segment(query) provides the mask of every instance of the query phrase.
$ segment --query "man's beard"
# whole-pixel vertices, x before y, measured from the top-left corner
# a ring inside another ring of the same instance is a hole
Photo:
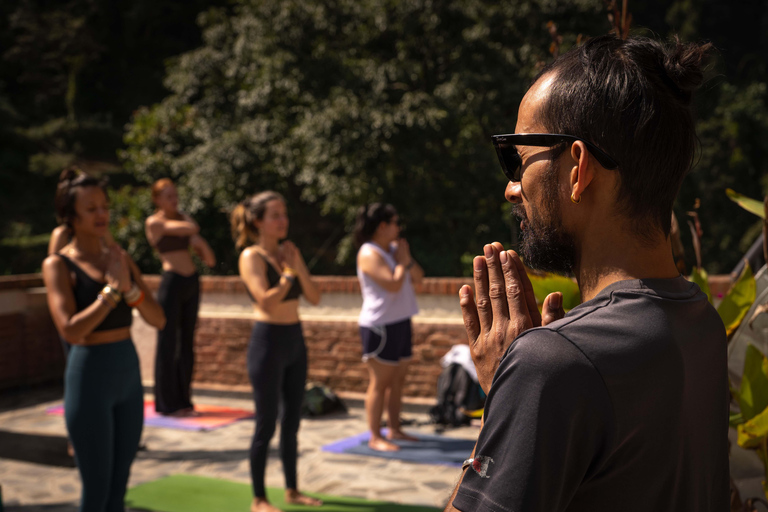
[[[515,204],[512,209],[512,214],[525,221],[524,227],[519,236],[519,253],[527,267],[543,271],[566,275],[571,274],[575,265],[576,255],[574,239],[564,230],[561,217],[561,206],[559,197],[557,193],[557,174],[551,162],[543,181],[543,198],[542,202],[545,215],[539,215],[538,208],[529,202],[530,218],[526,215],[525,209],[522,204]]]

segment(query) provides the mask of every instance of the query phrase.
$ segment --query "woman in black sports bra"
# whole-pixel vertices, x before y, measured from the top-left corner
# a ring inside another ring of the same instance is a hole
[[[175,186],[170,179],[164,178],[155,182],[152,188],[152,198],[158,210],[145,221],[146,237],[156,249],[162,262],[163,272],[157,298],[167,317],[166,327],[158,331],[154,375],[155,410],[160,414],[178,416],[194,415],[190,388],[193,375],[194,357],[194,333],[199,307],[199,277],[189,249],[192,248],[209,268],[215,267],[216,262],[214,254],[207,242],[199,233],[199,228],[192,218],[178,211],[178,198]]]
[[[320,301],[320,293],[310,274],[298,249],[289,241],[279,242],[286,238],[289,224],[285,202],[282,195],[267,190],[240,203],[231,214],[232,231],[237,249],[243,249],[239,259],[240,275],[253,302],[256,321],[251,335],[247,358],[249,378],[253,387],[256,406],[256,428],[250,451],[251,474],[254,497],[250,512],[278,512],[266,499],[264,480],[269,443],[275,431],[279,402],[282,397],[281,456],[286,484],[285,502],[319,506],[321,501],[298,492],[296,474],[297,438],[307,370],[307,354],[298,313],[298,298],[301,294],[312,305]]]
[[[71,168],[62,172],[55,200],[58,219],[67,225],[73,239],[57,253],[48,256],[42,265],[50,312],[60,334],[72,346],[67,361],[65,375],[65,421],[82,481],[81,512],[124,511],[123,500],[132,462],[137,450],[143,424],[143,396],[138,359],[130,334],[133,308],[151,325],[161,329],[165,322],[164,313],[145,285],[140,272],[130,257],[114,243],[107,246],[102,242],[108,232],[109,212],[107,197],[103,182]]]

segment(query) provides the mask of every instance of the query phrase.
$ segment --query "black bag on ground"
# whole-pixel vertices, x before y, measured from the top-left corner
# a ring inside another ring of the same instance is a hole
[[[318,383],[313,382],[309,382],[306,386],[301,412],[303,416],[319,416],[333,412],[347,412],[346,404],[328,387]]]
[[[439,376],[437,386],[437,404],[428,411],[432,421],[437,424],[457,426],[469,424],[471,418],[463,413],[466,411],[474,411],[484,407],[485,395],[478,383],[474,381],[466,370],[460,364],[454,363],[444,369]]]

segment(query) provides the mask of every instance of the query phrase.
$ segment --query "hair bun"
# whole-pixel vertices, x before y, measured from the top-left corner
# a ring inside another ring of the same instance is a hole
[[[663,65],[669,78],[689,102],[692,92],[703,82],[704,74],[702,64],[713,47],[712,43],[682,43],[676,36],[673,43],[665,53]]]
[[[59,183],[66,182],[71,182],[81,175],[82,171],[78,167],[74,166],[69,166],[62,171],[59,178]]]

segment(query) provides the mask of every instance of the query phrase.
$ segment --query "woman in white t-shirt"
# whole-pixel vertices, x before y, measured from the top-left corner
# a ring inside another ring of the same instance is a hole
[[[400,237],[399,217],[394,207],[388,204],[376,203],[359,208],[354,233],[359,249],[357,256],[357,273],[363,297],[363,304],[359,320],[363,351],[363,361],[367,364],[370,379],[365,401],[368,424],[370,431],[369,448],[380,451],[396,451],[400,448],[389,440],[395,439],[416,440],[401,430],[400,417],[402,390],[408,363],[412,356],[412,338],[411,319],[418,311],[413,285],[421,282],[424,274],[422,269],[411,256],[408,243]],[[386,438],[381,435],[380,423],[386,401],[389,429]]]

